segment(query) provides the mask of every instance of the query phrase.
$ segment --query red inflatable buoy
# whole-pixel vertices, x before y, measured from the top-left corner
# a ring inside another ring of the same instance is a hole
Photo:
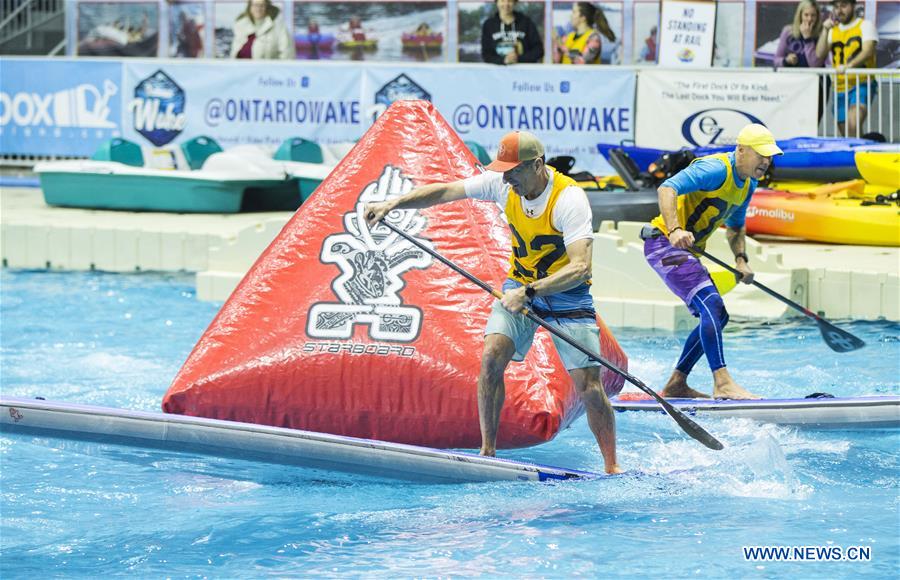
[[[402,194],[419,184],[460,179],[476,173],[476,161],[462,141],[429,102],[401,101],[391,106],[299,210],[252,267],[200,339],[163,399],[163,411],[444,448],[471,448],[480,446],[476,388],[485,325],[493,298],[399,236],[382,228],[369,229],[361,215],[364,203]],[[506,375],[506,401],[500,420],[498,448],[521,447],[548,441],[584,411],[547,333],[540,329],[526,361],[511,364]],[[500,288],[508,270],[509,232],[495,204],[466,200],[422,210],[397,211],[390,220],[486,282]],[[603,356],[621,367],[627,367],[626,356],[601,321]],[[624,381],[607,370],[603,377],[608,393],[618,393]]]

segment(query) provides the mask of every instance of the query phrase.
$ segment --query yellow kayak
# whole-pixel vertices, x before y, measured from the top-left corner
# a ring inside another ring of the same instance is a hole
[[[900,185],[891,186],[869,182],[859,179],[833,183],[794,180],[790,181],[772,181],[766,185],[766,189],[797,193],[817,197],[835,195],[842,197],[874,201],[879,195],[886,196],[896,191]]]
[[[885,186],[894,190],[900,189],[900,146],[897,151],[861,151],[855,153],[855,161],[861,176],[870,184]]]
[[[581,175],[578,175],[576,179],[576,185],[586,190],[603,190],[611,188],[618,188],[625,189],[626,185],[622,178],[617,175],[609,175],[605,176],[597,175],[591,180],[583,179]]]
[[[771,189],[756,189],[748,209],[746,225],[748,234],[765,234],[787,236],[828,243],[885,246],[900,246],[900,206],[897,199],[896,188],[867,184],[862,180],[853,180],[801,190],[811,184],[792,184],[785,182],[770,185]]]

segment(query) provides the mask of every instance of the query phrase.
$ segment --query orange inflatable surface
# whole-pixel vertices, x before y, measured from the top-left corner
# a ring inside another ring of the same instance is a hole
[[[163,411],[444,448],[471,448],[480,446],[476,382],[483,342],[483,330],[494,298],[385,227],[368,228],[361,214],[365,203],[403,194],[416,185],[462,178],[476,174],[476,159],[429,102],[401,101],[391,106],[297,212],[245,276],[192,351],[163,399]],[[584,411],[547,333],[540,329],[526,361],[511,364],[506,375],[506,401],[500,420],[498,448],[523,447],[548,441]],[[466,200],[422,210],[395,211],[387,219],[496,288],[501,286],[508,268],[509,233],[496,204]],[[627,358],[600,320],[603,356],[625,369]],[[623,378],[604,370],[604,384],[611,395],[622,389]]]

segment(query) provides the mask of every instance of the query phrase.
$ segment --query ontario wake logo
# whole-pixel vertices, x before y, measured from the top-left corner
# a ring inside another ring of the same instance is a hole
[[[161,69],[143,80],[135,87],[134,98],[129,105],[129,109],[132,114],[134,129],[157,147],[170,143],[182,132],[186,124],[186,96],[184,90]]]
[[[382,86],[374,95],[374,106],[370,112],[373,121],[385,111],[396,101],[403,100],[423,100],[431,102],[432,99],[431,94],[405,74],[401,74],[396,77]]]
[[[368,184],[361,193],[354,210],[344,215],[345,232],[332,235],[324,239],[320,258],[323,263],[335,263],[342,272],[332,283],[332,289],[340,302],[320,302],[313,305],[309,311],[307,333],[312,338],[348,339],[352,337],[355,325],[367,325],[370,337],[376,340],[410,342],[416,339],[421,329],[422,313],[418,307],[404,304],[399,293],[405,284],[401,276],[410,269],[428,268],[434,262],[430,255],[382,224],[370,229],[364,218],[365,203],[382,201],[405,194],[412,189],[412,181],[401,173],[400,169],[387,165],[378,180]],[[395,210],[383,218],[412,237],[423,231],[428,221],[414,210]],[[420,239],[427,247],[431,241]]]

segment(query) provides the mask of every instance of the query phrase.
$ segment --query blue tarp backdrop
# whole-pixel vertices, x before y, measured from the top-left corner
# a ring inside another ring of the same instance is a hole
[[[120,62],[77,59],[8,59],[0,71],[0,154],[89,156],[104,140],[118,135],[149,147],[171,146],[202,134],[214,138],[226,147],[241,144],[277,145],[289,137],[302,137],[324,143],[355,141],[394,100],[414,98],[431,101],[464,139],[476,141],[491,151],[505,132],[524,128],[543,136],[548,156],[573,155],[583,169],[598,171],[606,167],[596,148],[597,143],[617,143],[634,138],[635,70],[599,67],[589,69],[524,65],[513,68],[458,64],[435,68],[389,64],[273,62],[262,68],[251,62],[126,59]],[[541,74],[527,74],[530,66]]]
[[[26,155],[90,155],[104,141],[120,133],[122,120],[122,67],[120,63],[106,61],[18,59],[5,58],[0,69],[0,153]]]

